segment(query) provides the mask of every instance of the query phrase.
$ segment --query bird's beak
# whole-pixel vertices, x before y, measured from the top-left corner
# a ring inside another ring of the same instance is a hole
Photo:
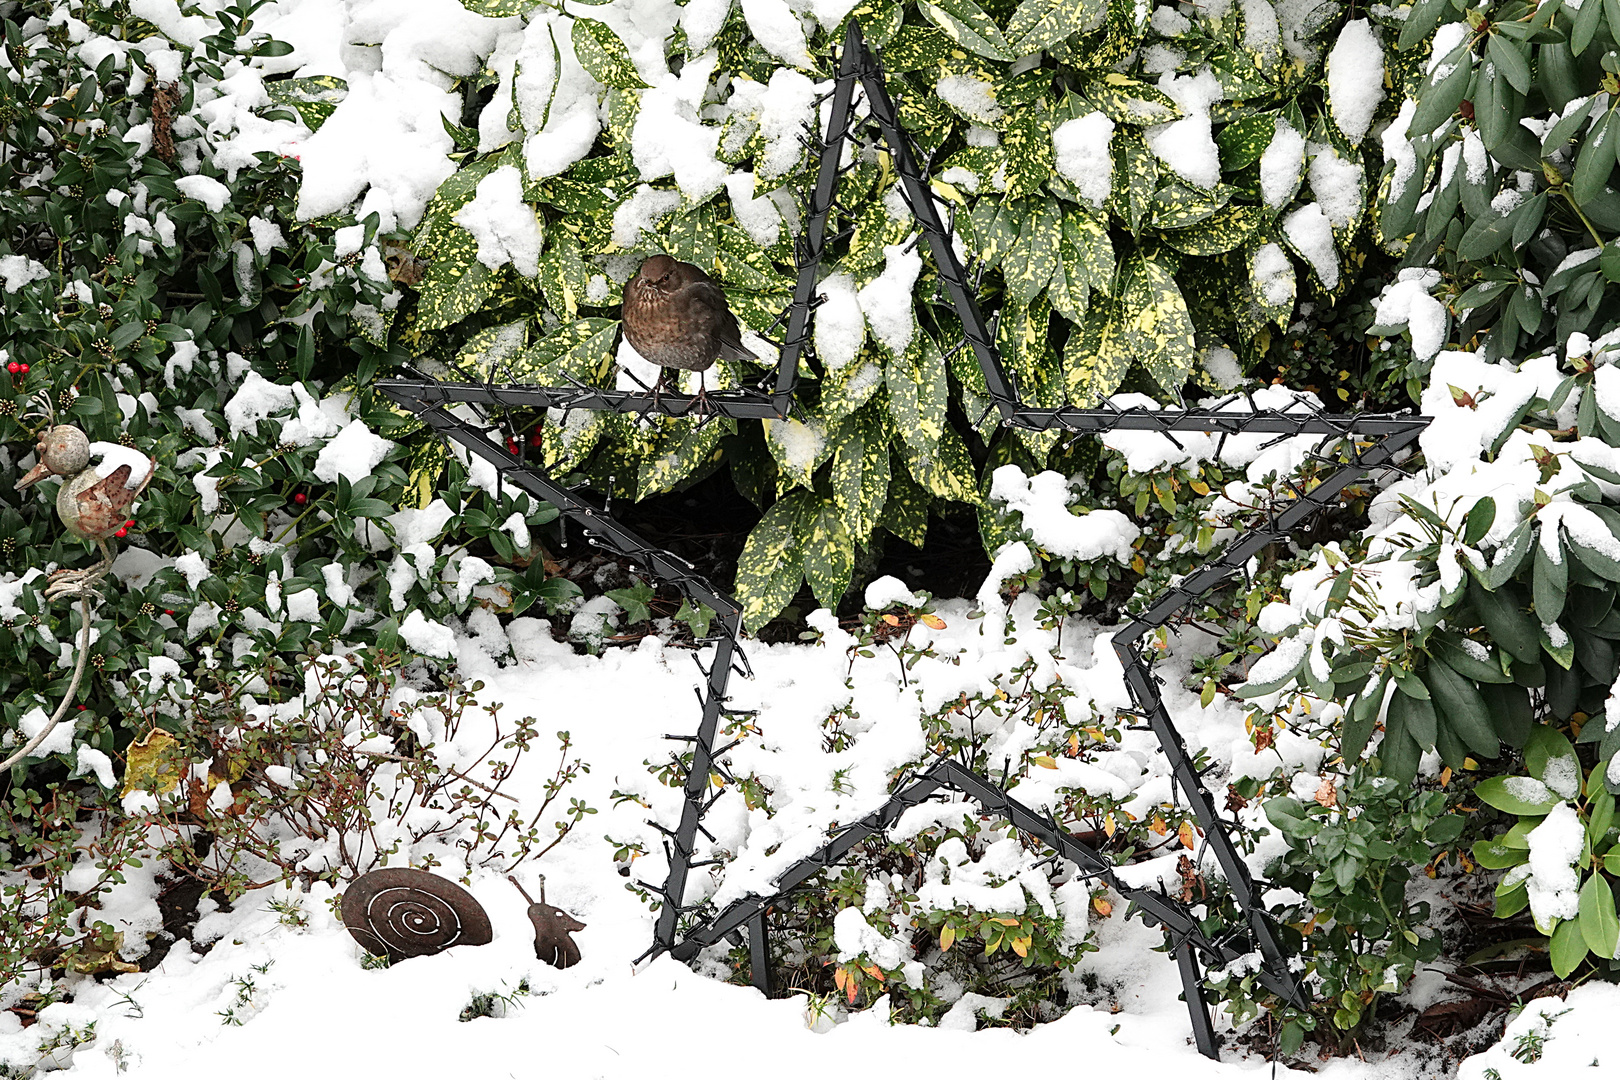
[[[52,470],[42,461],[14,485],[14,490],[21,491],[54,474]]]

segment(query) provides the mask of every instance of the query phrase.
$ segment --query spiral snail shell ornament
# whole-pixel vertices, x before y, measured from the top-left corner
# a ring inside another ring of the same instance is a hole
[[[355,941],[370,954],[388,956],[391,961],[422,955],[432,955],[458,945],[484,945],[494,939],[488,914],[471,894],[451,881],[418,869],[392,868],[364,873],[345,889],[341,906],[341,919]]]

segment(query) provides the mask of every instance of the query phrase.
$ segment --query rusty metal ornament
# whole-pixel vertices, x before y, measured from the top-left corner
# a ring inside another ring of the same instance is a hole
[[[358,944],[372,955],[386,955],[392,960],[435,954],[457,945],[484,945],[493,939],[492,927],[486,912],[474,897],[455,883],[426,871],[392,867],[363,874],[345,889],[341,906],[342,921]]]
[[[544,876],[539,879],[541,898],[539,902],[534,901],[515,877],[508,875],[508,879],[517,887],[529,904],[527,914],[535,929],[535,948],[537,958],[560,969],[566,969],[578,963],[582,957],[579,948],[569,934],[585,929],[586,925],[561,909],[545,903]]]

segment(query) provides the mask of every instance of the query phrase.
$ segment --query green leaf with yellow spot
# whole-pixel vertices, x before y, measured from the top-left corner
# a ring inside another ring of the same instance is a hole
[[[1056,199],[1046,198],[1039,201],[1033,211],[1025,216],[1021,234],[1002,262],[1001,266],[1009,299],[1018,304],[1026,305],[1046,288],[1058,264],[1059,248],[1062,238],[1062,214]]]
[[[1153,210],[1153,225],[1161,229],[1182,229],[1204,220],[1228,204],[1233,193],[1229,186],[1221,185],[1210,191],[1188,186],[1176,180],[1172,180],[1155,192]]]
[[[542,5],[546,0],[459,0],[461,6],[470,12],[492,18],[499,18],[520,15]]]
[[[826,373],[821,382],[821,410],[830,422],[849,415],[874,398],[885,384],[881,365],[864,355],[860,355],[842,368]]]
[[[731,310],[744,328],[760,333],[767,332],[793,300],[791,292],[756,292],[727,289],[726,294]],[[767,362],[774,364],[774,359]]]
[[[886,501],[890,483],[890,458],[887,433],[883,429],[881,415],[875,407],[860,410],[844,419],[834,433],[831,473],[832,496],[851,534],[858,540],[867,537],[877,526]]]
[[[563,425],[545,423],[542,429],[542,463],[549,470],[575,465],[585,460],[602,436],[609,432],[612,415],[592,410],[574,410],[567,413]]]
[[[1158,181],[1158,163],[1139,132],[1122,127],[1116,129],[1110,144],[1114,166],[1110,202],[1116,216],[1122,218],[1133,233],[1138,231],[1144,218],[1150,212]]]
[[[697,265],[712,276],[717,272],[717,256],[719,249],[719,223],[714,204],[706,203],[689,210],[671,215],[656,231],[662,239],[664,252],[679,260]]]
[[[1254,113],[1237,119],[1225,125],[1215,137],[1219,151],[1222,170],[1227,173],[1239,171],[1260,160],[1275,134],[1276,113]]]
[[[826,421],[800,403],[788,418],[779,420],[768,419],[763,421],[767,446],[783,475],[796,485],[808,488],[812,486],[814,473],[831,455],[833,450]]]
[[[545,332],[542,338],[513,357],[502,369],[510,374],[511,381],[547,386],[565,385],[570,379],[593,385],[605,385],[614,367],[615,346],[619,328],[618,320],[603,318],[588,318],[558,325]]]
[[[1170,247],[1189,255],[1206,256],[1218,254],[1235,249],[1245,243],[1265,221],[1265,212],[1257,207],[1242,205],[1229,205],[1191,227],[1164,231],[1159,238]]]
[[[1117,72],[1108,72],[1086,84],[1085,96],[1101,111],[1117,124],[1140,126],[1164,123],[1181,118],[1181,111],[1174,101],[1153,85]]]
[[[796,594],[803,576],[802,548],[796,529],[796,521],[802,507],[814,498],[809,492],[794,492],[773,504],[750,533],[737,564],[736,591],[743,608],[744,628],[754,633],[781,612]]]
[[[1065,374],[1049,343],[1050,306],[1043,298],[1026,305],[1011,303],[1004,305],[997,326],[997,345],[1005,362],[1015,378],[1019,398],[1027,403],[1042,407],[1055,408],[1065,404]],[[1036,458],[1044,461],[1046,454],[1055,446],[1060,433],[1056,431],[1020,431],[1018,437]]]
[[[965,444],[953,428],[947,428],[941,438],[937,447],[928,452],[920,452],[908,446],[907,468],[924,489],[940,497],[975,504],[980,501],[972,460]]]
[[[625,45],[608,25],[596,20],[576,17],[573,21],[571,38],[575,54],[580,64],[593,78],[607,86],[625,89],[636,89],[648,86],[640,77]]]
[[[1010,61],[1015,58],[999,26],[979,5],[970,0],[941,0],[937,3],[923,0],[918,5],[924,15],[954,42],[968,51],[993,60]]]
[[[568,215],[597,215],[616,205],[631,193],[635,185],[634,165],[626,154],[614,154],[582,159],[561,175],[526,181],[523,192],[524,199],[553,206]]]
[[[713,267],[705,267],[725,288],[746,290],[754,292],[791,290],[795,280],[777,270],[768,252],[757,244],[746,232],[736,225],[726,221],[718,226],[718,256]]]
[[[818,602],[833,611],[849,587],[854,563],[855,541],[837,502],[813,498],[800,504],[795,525],[801,552],[803,574]]]
[[[930,508],[935,497],[914,480],[909,473],[904,462],[904,456],[897,447],[891,462],[890,484],[880,521],[881,526],[893,535],[919,549],[925,542]]]
[[[1007,198],[1014,199],[1036,194],[1055,171],[1051,116],[1040,109],[1026,108],[1013,113],[1003,128],[1000,147],[1006,164]]]
[[[401,505],[416,509],[426,508],[435,498],[447,456],[445,444],[440,438],[431,438],[414,446],[410,450],[407,466],[407,480],[401,499]]]
[[[473,335],[457,353],[456,364],[462,371],[483,378],[504,381],[517,381],[515,376],[509,374],[510,366],[529,343],[529,320],[522,319],[490,327]]]
[[[719,444],[722,437],[735,432],[735,422],[729,419],[713,420],[706,423],[688,419],[664,418],[653,446],[639,464],[635,499],[639,501],[653,494],[671,490],[681,481],[705,465],[714,463],[722,453]]]
[[[1104,12],[1105,0],[1023,0],[1010,18],[1005,36],[1015,55],[1025,55],[1046,49],[1050,45],[1080,31]]]
[[[889,358],[884,371],[890,413],[901,438],[914,452],[931,455],[947,429],[948,380],[939,352],[924,333],[917,331],[905,355]]]
[[[897,74],[938,67],[948,59],[956,44],[950,37],[938,29],[913,25],[902,25],[882,51],[883,65],[886,72]]]
[[[1063,358],[1070,404],[1084,408],[1094,407],[1117,390],[1130,368],[1133,356],[1125,340],[1123,328],[1113,316],[1116,305],[1112,302],[1092,303],[1079,326],[1079,332],[1071,337]]]
[[[861,209],[857,217],[848,252],[839,265],[841,269],[854,272],[883,265],[885,261],[884,247],[901,243],[915,226],[909,212],[899,219],[891,218],[882,197],[867,202]]]
[[[496,275],[477,260],[477,242],[469,231],[459,229],[442,240],[419,287],[417,318],[419,328],[425,331],[445,328],[459,321],[480,308],[496,287]]]
[[[977,253],[980,261],[988,270],[996,267],[1016,243],[1023,221],[1021,209],[1010,202],[981,197],[975,204],[971,213],[973,235],[978,246]]]
[[[613,87],[606,93],[607,115],[604,131],[605,141],[618,152],[626,152],[630,149],[633,132],[641,104],[641,90]]]
[[[346,96],[348,88],[346,80],[332,76],[312,77],[270,80],[263,83],[265,92],[271,103],[292,108],[312,132],[317,131]]]
[[[1080,265],[1080,257],[1066,227],[1061,232],[1058,250],[1058,261],[1049,285],[1047,295],[1053,309],[1073,323],[1079,323],[1083,318],[1089,302],[1090,288],[1083,269]]]
[[[1074,207],[1064,207],[1064,237],[1076,252],[1076,262],[1069,266],[1071,288],[1076,280],[1082,282],[1089,288],[1110,295],[1114,292],[1115,258],[1111,239],[1108,232],[1106,216],[1100,212]]]
[[[502,164],[516,164],[521,158],[505,151],[499,154],[488,155],[456,170],[439,185],[424,211],[422,220],[413,234],[411,248],[419,258],[431,259],[459,233],[471,239],[470,234],[454,223],[454,217],[475,195],[477,184]]]
[[[579,302],[585,297],[591,271],[582,258],[579,239],[566,227],[553,229],[551,243],[542,251],[539,261],[539,281],[548,306],[555,313],[571,317],[577,314]]]
[[[1193,324],[1186,303],[1169,269],[1159,260],[1138,254],[1127,263],[1121,297],[1124,319],[1122,325],[1126,344],[1160,388],[1172,395],[1179,393],[1191,373],[1198,358]]]

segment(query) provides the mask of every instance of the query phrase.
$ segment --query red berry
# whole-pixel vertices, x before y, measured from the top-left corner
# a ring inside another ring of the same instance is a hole
[[[118,538],[123,538],[127,536],[128,530],[127,528],[119,528],[114,535]]]
[[[20,372],[21,366],[18,362],[12,361],[7,364],[7,371],[12,374],[16,374]]]
[[[543,439],[541,433],[537,431],[530,437],[530,446],[538,447],[543,444]]]
[[[295,504],[302,505],[307,502],[307,495],[302,492],[298,492],[293,497]]]
[[[87,711],[87,706],[81,703],[77,705],[77,711]]]
[[[163,608],[163,614],[168,615],[174,615],[174,608],[170,607]]]
[[[30,366],[23,362],[20,366],[20,374],[26,374],[30,371]]]
[[[133,528],[137,522],[132,519],[126,521],[126,527]]]

